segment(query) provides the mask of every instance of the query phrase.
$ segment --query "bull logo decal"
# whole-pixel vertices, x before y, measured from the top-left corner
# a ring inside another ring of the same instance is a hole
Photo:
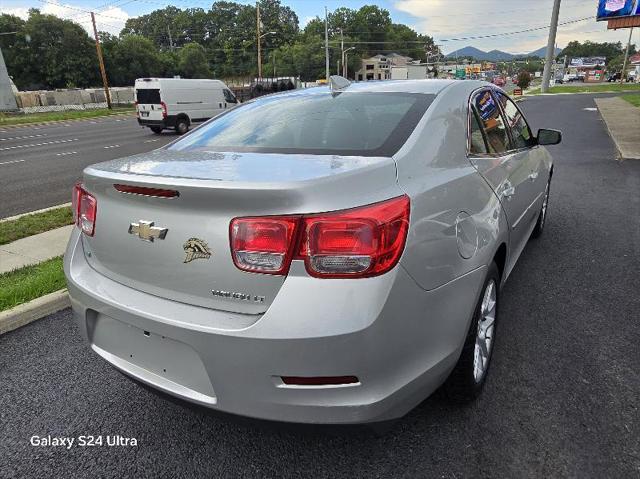
[[[211,255],[211,252],[206,242],[198,238],[190,238],[184,243],[183,248],[186,255],[184,260],[184,264],[190,262],[196,259],[209,259]]]

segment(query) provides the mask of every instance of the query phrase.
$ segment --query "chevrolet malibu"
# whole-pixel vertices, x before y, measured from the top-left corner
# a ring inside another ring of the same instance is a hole
[[[560,131],[541,129],[534,135],[520,109],[501,89],[481,81],[426,80],[354,83],[333,76],[330,85],[260,98],[226,112],[160,150],[89,166],[72,194],[77,223],[65,254],[65,271],[75,319],[93,351],[123,373],[164,393],[220,411],[270,420],[313,423],[374,423],[401,417],[441,385],[453,400],[471,400],[479,394],[486,380],[496,339],[501,289],[530,237],[543,233],[554,163],[544,145],[559,143]]]

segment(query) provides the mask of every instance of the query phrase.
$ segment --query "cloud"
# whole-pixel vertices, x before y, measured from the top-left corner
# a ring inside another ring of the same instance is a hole
[[[93,33],[90,16],[90,7],[85,7],[81,5],[70,4],[64,3],[53,2],[49,3],[45,3],[41,9],[42,13],[55,15],[61,18],[72,20],[80,24],[93,36]],[[96,23],[99,31],[106,31],[113,34],[119,34],[130,15],[119,7],[110,7],[108,9],[96,12]]]
[[[24,20],[28,19],[28,8],[18,7],[12,8],[0,7],[0,14],[4,14],[13,15],[17,16]]]
[[[93,31],[90,16],[91,6],[86,6],[52,1],[47,3],[43,3],[39,8],[42,13],[54,15],[60,18],[71,20],[81,25],[93,37]],[[128,18],[130,18],[129,14],[121,8],[113,6],[105,10],[99,10],[96,14],[96,20],[98,31],[106,31],[113,34],[119,34]],[[0,7],[0,13],[12,14],[26,20],[28,17],[28,8],[20,7],[6,8],[8,7]]]
[[[520,53],[532,51],[546,45],[548,36],[547,26],[550,21],[553,0],[539,0],[535,2],[523,3],[510,2],[502,0],[488,0],[481,2],[474,0],[394,0],[393,4],[395,8],[416,18],[415,29],[419,32],[433,36],[446,53],[468,45],[472,45],[482,49],[490,50],[495,48],[512,53]],[[557,37],[557,44],[562,47],[572,40],[585,41],[614,42],[621,41],[626,42],[628,31],[607,31],[606,24],[595,22],[596,3],[582,0],[566,0],[561,3],[560,23],[590,17],[584,21],[559,26]],[[490,37],[488,35],[518,32],[541,27],[540,30]],[[454,40],[465,37],[486,37],[480,38]]]

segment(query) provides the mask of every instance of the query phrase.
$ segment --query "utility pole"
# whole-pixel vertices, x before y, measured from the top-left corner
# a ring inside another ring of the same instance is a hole
[[[329,56],[328,33],[328,13],[326,5],[325,8],[325,69],[326,81],[329,82],[330,73]]]
[[[340,74],[344,77],[345,76],[344,71],[345,58],[344,47],[343,29],[341,28],[340,27],[341,43],[341,56],[342,72],[338,71],[339,76]]]
[[[621,74],[620,83],[622,86],[625,75],[625,74],[628,61],[629,52],[633,31],[633,27],[631,27],[628,42],[626,47],[625,54],[622,71]]]
[[[101,75],[105,92],[105,95],[108,109],[112,109],[111,99],[109,90],[107,77],[103,59],[101,47],[98,34],[96,25],[94,12],[91,12],[91,17],[95,39],[97,53]]]
[[[542,93],[546,93],[548,91],[551,74],[552,64],[554,62],[556,38],[558,23],[560,6],[561,0],[554,0],[554,4],[552,14],[547,47],[546,56],[544,67],[542,85],[541,89]]]
[[[258,79],[262,78],[261,50],[261,37],[260,33],[261,29],[260,22],[260,11],[259,4],[260,3],[256,2],[256,13],[257,11],[256,23],[257,35],[256,33],[257,43],[257,52],[258,74]]]
[[[170,50],[172,50],[174,49],[173,44],[172,36],[171,32],[170,27],[171,26],[167,25],[167,30],[169,38],[169,44]]]

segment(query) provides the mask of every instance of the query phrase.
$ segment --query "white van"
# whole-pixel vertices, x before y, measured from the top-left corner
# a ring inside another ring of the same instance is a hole
[[[180,134],[187,132],[191,124],[207,120],[236,105],[238,101],[226,85],[221,80],[167,78],[144,78],[135,80],[135,97],[138,122],[141,126],[147,126],[155,133],[159,134],[164,129],[173,128]]]

